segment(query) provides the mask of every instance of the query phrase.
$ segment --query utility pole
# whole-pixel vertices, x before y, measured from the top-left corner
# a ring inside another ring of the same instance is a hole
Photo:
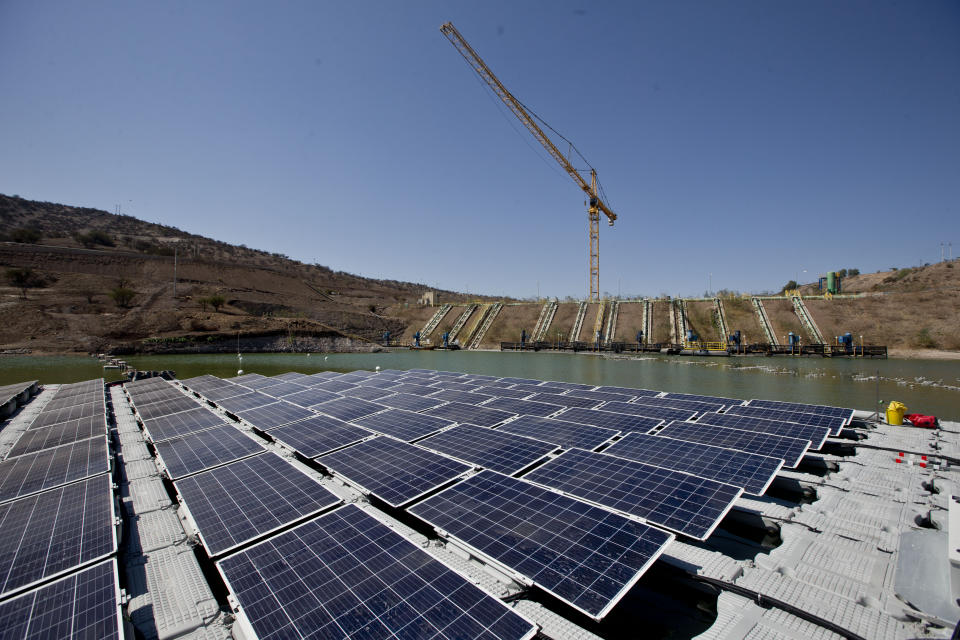
[[[177,271],[178,247],[179,246],[175,245],[175,255],[173,277],[173,297],[176,298]]]

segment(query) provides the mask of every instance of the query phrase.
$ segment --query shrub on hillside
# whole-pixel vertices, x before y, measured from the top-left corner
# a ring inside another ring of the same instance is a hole
[[[110,291],[108,295],[118,307],[125,308],[130,307],[133,299],[136,295],[136,291],[127,287],[119,286]]]
[[[20,243],[33,244],[37,243],[42,238],[42,234],[40,230],[32,228],[23,227],[12,230],[9,234],[9,237],[12,242]]]
[[[46,284],[44,278],[29,268],[12,268],[6,270],[6,277],[10,285],[20,289],[22,299],[27,299],[27,289],[32,288],[43,288]]]
[[[915,339],[917,346],[923,348],[936,348],[937,344],[930,332],[928,328],[924,327],[917,332]]]
[[[102,230],[92,230],[86,233],[78,233],[73,237],[86,248],[92,248],[98,245],[113,247],[115,243],[112,237],[106,232]]]

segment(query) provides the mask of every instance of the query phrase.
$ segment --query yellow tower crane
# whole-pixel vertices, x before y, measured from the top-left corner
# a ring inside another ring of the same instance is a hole
[[[590,245],[590,299],[598,301],[600,296],[599,281],[599,227],[600,211],[606,215],[609,225],[613,226],[617,216],[599,197],[597,177],[596,171],[591,167],[589,183],[557,148],[524,107],[504,86],[452,24],[448,21],[439,28],[470,65],[547,151],[573,179],[588,196],[589,239]]]

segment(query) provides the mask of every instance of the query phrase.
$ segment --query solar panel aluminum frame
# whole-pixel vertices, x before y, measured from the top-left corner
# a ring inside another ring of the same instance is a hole
[[[162,455],[158,448],[155,460],[160,471],[164,475],[172,481],[176,481],[193,475],[214,469],[258,455],[264,454],[267,450],[259,439],[245,435],[248,438],[260,446],[260,450],[256,451],[252,451],[242,456],[228,460],[200,469],[177,475],[167,466]],[[171,440],[186,438],[202,434],[212,429],[218,428],[220,426],[213,426],[208,429],[178,436],[156,444],[168,447]],[[223,427],[228,427],[232,429],[236,429],[240,434],[244,431],[235,427],[225,422]]]
[[[66,485],[85,480],[103,473],[110,473],[111,477],[114,470],[114,459],[110,449],[108,435],[104,435],[59,445],[55,447],[40,450],[21,456],[6,459],[1,462],[7,462],[22,461],[25,456],[34,456],[46,453],[51,453],[62,447],[68,447],[72,448],[78,444],[91,442],[99,439],[103,441],[103,445],[106,451],[107,468],[96,471],[83,476],[76,477],[56,484],[40,488],[5,499],[0,498],[0,504],[4,504],[10,501],[31,496],[46,491],[59,488]]]

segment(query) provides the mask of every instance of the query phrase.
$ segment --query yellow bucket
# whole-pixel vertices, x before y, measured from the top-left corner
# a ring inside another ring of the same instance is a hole
[[[886,411],[886,415],[887,423],[891,425],[902,425],[904,416],[908,408],[902,403],[898,401],[892,401],[889,405]]]

